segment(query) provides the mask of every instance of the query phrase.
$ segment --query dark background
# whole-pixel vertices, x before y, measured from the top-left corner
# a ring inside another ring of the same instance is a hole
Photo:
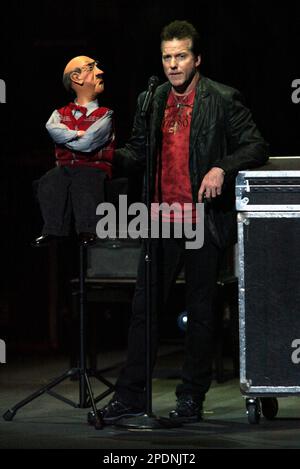
[[[299,155],[299,127],[300,105],[291,103],[292,81],[300,76],[299,54],[300,44],[300,7],[298,2],[278,3],[258,1],[235,2],[216,0],[189,2],[93,0],[86,2],[76,0],[55,2],[47,0],[39,3],[11,1],[1,19],[1,45],[0,78],[6,81],[7,104],[0,104],[1,172],[1,266],[2,278],[0,286],[0,336],[10,344],[12,349],[62,347],[68,322],[68,282],[77,270],[76,249],[72,245],[56,250],[32,250],[29,242],[40,233],[42,222],[32,188],[32,183],[54,165],[53,147],[45,128],[45,123],[53,110],[65,104],[70,99],[61,83],[62,72],[67,62],[75,56],[83,54],[99,59],[101,68],[105,71],[105,93],[100,101],[115,111],[117,142],[121,146],[129,136],[134,113],[136,96],[146,87],[149,76],[157,75],[163,80],[160,56],[160,32],[163,26],[174,19],[186,19],[194,24],[202,35],[203,53],[202,73],[213,79],[238,88],[243,94],[262,133],[270,145],[270,155]]]

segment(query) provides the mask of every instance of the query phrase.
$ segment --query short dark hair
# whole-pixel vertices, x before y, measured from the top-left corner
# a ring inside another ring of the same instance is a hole
[[[194,55],[196,56],[200,55],[201,51],[200,44],[200,37],[198,32],[192,24],[187,21],[183,20],[175,20],[164,27],[161,33],[161,41],[168,41],[174,39],[181,39],[190,38],[192,41],[192,45],[191,49]]]

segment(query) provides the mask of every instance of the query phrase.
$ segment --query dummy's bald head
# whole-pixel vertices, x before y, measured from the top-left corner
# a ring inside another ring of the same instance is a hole
[[[87,56],[77,56],[69,61],[66,66],[64,70],[63,77],[63,83],[68,92],[72,90],[72,72],[81,73],[82,69],[83,68],[89,64],[93,64],[95,61],[91,58]]]

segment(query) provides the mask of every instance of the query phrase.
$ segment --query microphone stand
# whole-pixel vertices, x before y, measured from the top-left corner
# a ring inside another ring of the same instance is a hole
[[[145,381],[145,390],[146,398],[145,411],[144,415],[137,417],[125,418],[121,419],[114,424],[117,426],[142,430],[168,428],[174,428],[182,426],[182,423],[175,422],[168,418],[158,417],[153,414],[152,407],[152,366],[151,362],[152,348],[152,302],[151,279],[152,273],[151,228],[151,185],[152,163],[150,148],[150,118],[149,113],[155,89],[159,82],[158,77],[151,77],[149,80],[149,87],[142,108],[141,117],[145,119],[145,137],[146,167],[145,178],[146,196],[147,216],[148,224],[147,237],[143,240],[145,248],[145,255],[144,259],[145,263],[145,311],[146,315],[145,328],[146,358]]]

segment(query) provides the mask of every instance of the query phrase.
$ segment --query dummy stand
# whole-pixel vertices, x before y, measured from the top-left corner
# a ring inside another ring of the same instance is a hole
[[[80,340],[80,345],[79,366],[70,369],[21,401],[6,411],[3,415],[4,420],[11,421],[19,409],[23,407],[38,397],[46,393],[59,400],[75,408],[86,408],[91,407],[96,416],[95,428],[99,430],[103,426],[96,408],[96,403],[104,398],[114,390],[114,386],[100,374],[100,371],[87,369],[86,346],[86,286],[85,282],[86,262],[86,247],[80,244],[79,251],[79,292],[80,332],[79,336]],[[78,379],[79,387],[79,402],[77,403],[53,391],[53,388],[65,380],[71,378]],[[109,388],[94,399],[94,397],[89,378],[89,376],[93,376]]]
[[[146,137],[145,147],[146,151],[146,172],[145,176],[146,192],[146,200],[148,219],[148,231],[147,238],[142,241],[145,243],[145,288],[146,292],[145,305],[146,318],[145,327],[146,358],[145,381],[145,395],[146,399],[144,415],[137,417],[123,418],[117,421],[114,425],[119,427],[144,430],[152,429],[173,428],[181,426],[181,424],[168,418],[160,417],[155,416],[152,410],[152,380],[151,349],[152,339],[151,326],[152,322],[151,279],[151,263],[152,259],[151,244],[151,185],[152,163],[150,151],[150,133],[148,112],[151,105],[152,93],[147,92],[141,115],[145,119]],[[149,83],[149,88],[150,86],[151,77]]]

